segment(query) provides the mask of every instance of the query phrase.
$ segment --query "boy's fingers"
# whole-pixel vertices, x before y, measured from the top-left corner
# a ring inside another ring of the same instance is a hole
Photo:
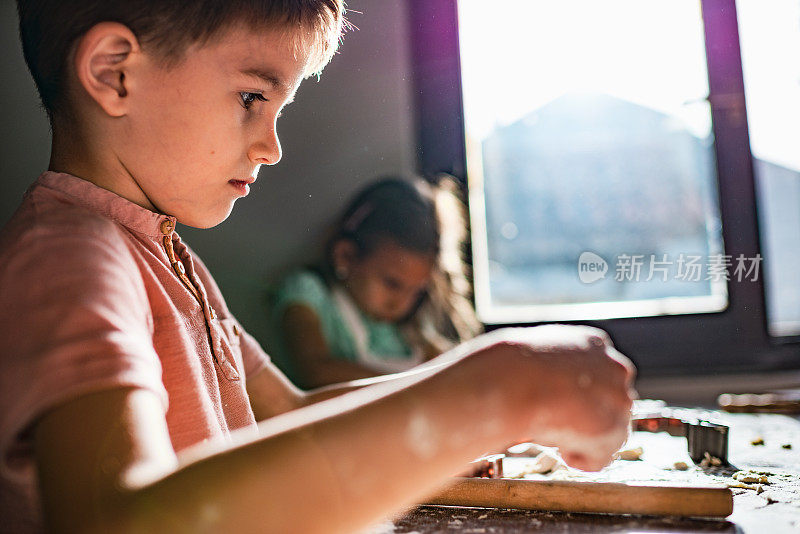
[[[562,455],[562,459],[570,466],[576,468],[581,469],[585,466],[586,462],[585,458],[582,454],[578,453],[565,452]]]
[[[590,457],[582,453],[566,451],[562,456],[563,460],[570,466],[585,471],[599,471],[609,463],[612,458],[612,454],[603,455],[604,460],[598,457]]]
[[[609,347],[606,352],[607,356],[620,365],[621,369],[626,374],[626,384],[629,385],[633,383],[636,377],[636,368],[632,361],[613,347]]]

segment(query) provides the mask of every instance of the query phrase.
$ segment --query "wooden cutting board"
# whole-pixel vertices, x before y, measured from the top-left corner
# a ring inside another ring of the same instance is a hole
[[[426,504],[526,509],[531,510],[594,513],[697,517],[726,517],[732,513],[733,493],[724,482],[728,478],[721,476],[710,476],[709,472],[694,465],[688,455],[686,439],[661,433],[634,432],[629,443],[631,447],[641,446],[645,452],[640,461],[615,461],[599,473],[560,471],[553,475],[527,475],[523,478],[456,478],[453,483],[438,494],[426,500]],[[520,458],[505,458],[504,463],[508,473],[515,471]],[[673,466],[678,460],[690,466],[688,471],[677,471]]]
[[[725,517],[731,514],[733,509],[733,499],[731,489],[720,485],[698,486],[677,486],[664,483],[654,484],[549,480],[529,480],[474,478],[457,478],[453,484],[424,502],[435,505],[510,508],[568,512],[698,517]]]

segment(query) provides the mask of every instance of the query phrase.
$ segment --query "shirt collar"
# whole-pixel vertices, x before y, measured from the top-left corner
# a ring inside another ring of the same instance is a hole
[[[38,178],[33,187],[43,187],[60,193],[69,197],[74,203],[111,219],[131,230],[156,238],[162,236],[162,224],[166,221],[170,221],[173,230],[177,221],[175,217],[159,214],[138,205],[108,190],[102,188],[88,181],[69,174],[46,171]]]

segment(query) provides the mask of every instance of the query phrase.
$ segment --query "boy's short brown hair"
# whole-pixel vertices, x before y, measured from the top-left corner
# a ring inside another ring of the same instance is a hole
[[[160,57],[166,65],[177,63],[187,48],[193,43],[205,43],[235,23],[243,23],[255,29],[273,25],[297,29],[297,45],[308,48],[310,60],[306,76],[318,73],[330,59],[337,48],[344,21],[344,0],[17,0],[24,57],[38,89],[42,103],[50,118],[63,107],[65,70],[76,41],[93,26],[104,21],[120,22],[130,28],[140,41],[142,47]]]

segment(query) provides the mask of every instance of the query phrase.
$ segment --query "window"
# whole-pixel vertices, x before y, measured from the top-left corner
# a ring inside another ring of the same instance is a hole
[[[784,160],[770,155],[758,139],[770,139],[774,150],[799,142],[794,130],[778,130],[766,138],[757,131],[755,109],[746,110],[743,54],[750,104],[759,98],[795,129],[800,125],[792,116],[800,101],[796,83],[779,94],[752,85],[748,62],[762,63],[766,54],[782,60],[774,74],[785,79],[798,69],[792,42],[759,43],[761,59],[748,50],[748,42],[764,39],[747,28],[767,15],[783,21],[767,30],[797,36],[797,1],[781,0],[767,5],[756,0],[739,1],[742,41],[735,0],[498,0],[491,5],[473,0],[410,0],[409,5],[420,168],[422,173],[448,172],[460,178],[469,194],[474,278],[478,311],[488,327],[556,321],[597,325],[609,331],[618,347],[635,360],[642,374],[748,372],[800,366],[798,347],[790,338],[779,344],[768,335],[787,331],[800,323],[797,288],[788,298],[780,298],[800,277],[785,259],[786,245],[774,245],[777,226],[784,242],[800,241],[800,216],[793,192],[798,182],[783,175],[770,179],[759,160],[797,172]],[[700,256],[700,279],[679,279],[690,257]],[[757,215],[754,166],[757,174],[762,211]],[[769,317],[765,302],[764,276],[768,286]],[[755,159],[750,155],[749,115]],[[639,280],[629,269],[639,263]],[[745,9],[758,13],[750,22]]]
[[[800,335],[800,3],[796,0],[773,0],[766,9],[762,1],[738,0],[737,7],[750,141],[758,196],[763,255],[765,259],[765,278],[769,333],[774,336]]]
[[[459,36],[466,139],[467,172],[472,220],[476,305],[479,316],[488,323],[606,318],[679,313],[716,312],[728,306],[716,180],[715,156],[709,103],[702,16],[699,1],[649,0],[497,0],[490,11],[481,2],[459,2]]]

